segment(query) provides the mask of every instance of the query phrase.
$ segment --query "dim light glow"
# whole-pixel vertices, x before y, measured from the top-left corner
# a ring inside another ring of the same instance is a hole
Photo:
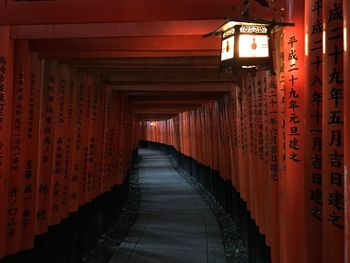
[[[151,121],[150,126],[155,126],[155,124],[156,123],[152,122]]]
[[[323,49],[323,54],[326,54],[326,32],[327,31],[323,30],[322,39],[323,48],[322,51]],[[323,28],[325,28],[325,24],[324,23]]]
[[[239,57],[269,57],[269,53],[268,36],[266,35],[261,35],[243,34],[245,35],[240,35],[239,42]]]
[[[309,45],[308,44],[308,33],[306,33],[305,36],[305,56],[308,56]]]
[[[343,42],[344,46],[344,50],[346,53],[348,46],[347,47],[348,43],[348,41],[347,37],[348,39],[347,31],[347,27],[344,27],[343,31],[344,30],[343,34],[344,36],[343,40],[344,38],[344,44]]]
[[[222,43],[221,57],[221,61],[229,59],[232,59],[234,56],[234,36],[228,38],[223,40]]]

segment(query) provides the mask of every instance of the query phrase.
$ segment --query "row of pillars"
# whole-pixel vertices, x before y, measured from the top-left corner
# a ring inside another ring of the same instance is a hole
[[[39,54],[30,50],[28,40],[11,40],[9,27],[0,27],[0,236],[0,258],[33,249],[35,242],[35,237],[47,233],[48,229],[67,221],[71,213],[78,213],[79,209],[97,200],[101,196],[122,184],[130,166],[133,150],[138,144],[136,124],[127,96],[105,85],[97,78],[84,72],[79,72],[57,61],[44,61],[39,58]],[[89,222],[87,217],[80,222]]]
[[[350,1],[332,0],[289,0],[286,11],[287,21],[294,22],[296,27],[288,27],[277,30],[273,35],[276,76],[262,70],[255,76],[243,75],[241,82],[233,84],[229,95],[215,103],[206,105],[199,109],[183,113],[171,120],[156,122],[152,125],[146,121],[142,125],[142,139],[174,146],[176,150],[219,172],[225,181],[230,180],[233,186],[247,204],[247,209],[259,227],[260,233],[266,236],[266,243],[271,249],[271,257],[273,263],[300,262],[349,262],[350,246],[350,203],[348,199],[350,188],[347,178],[350,161],[350,108],[346,101],[350,96],[350,82],[349,23]]]

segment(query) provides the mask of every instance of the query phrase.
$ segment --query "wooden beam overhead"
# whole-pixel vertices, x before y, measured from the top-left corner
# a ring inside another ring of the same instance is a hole
[[[66,64],[73,66],[78,65],[117,65],[115,66],[124,65],[160,65],[162,66],[167,64],[174,65],[181,65],[179,66],[188,65],[194,65],[198,66],[210,64],[208,65],[216,65],[220,62],[220,58],[217,56],[210,56],[208,57],[178,57],[156,58],[149,57],[145,58],[117,58],[95,59],[61,59],[59,63]]]
[[[143,37],[121,38],[104,38],[82,39],[63,39],[35,40],[31,40],[30,45],[31,49],[37,51],[158,51],[182,51],[187,50],[194,51],[192,50],[201,51],[216,51],[218,55],[221,47],[221,38],[203,38],[200,36],[161,36],[159,37]]]
[[[146,83],[137,85],[131,85],[130,83],[126,83],[123,85],[116,85],[110,84],[114,90],[125,91],[130,92],[128,93],[137,91],[140,92],[146,91],[145,92],[155,91],[158,92],[198,92],[227,92],[231,90],[233,85],[232,81],[225,83],[186,83],[182,82],[177,84],[175,83],[158,83],[150,84]]]
[[[215,56],[219,57],[219,54],[217,50],[172,50],[162,51],[158,50],[150,51],[137,51],[133,50],[123,51],[76,51],[66,50],[64,51],[43,51],[39,52],[40,58],[45,59],[81,59],[94,58],[92,59],[101,58],[150,58],[148,57],[157,58],[164,58],[189,57],[202,57]]]
[[[99,72],[95,71],[96,75],[100,75],[103,82],[109,85],[118,86],[122,86],[126,83],[126,85],[134,85],[138,84],[147,88],[147,85],[153,83],[157,85],[163,85],[165,86],[171,82],[185,85],[191,83],[203,84],[207,83],[219,83],[224,82],[231,83],[237,80],[237,78],[231,74],[220,73],[218,69],[208,72],[204,71],[200,72],[182,72],[181,74],[174,72],[161,72],[158,74],[149,74],[149,73],[140,71],[135,73],[131,72],[127,74],[120,72]]]
[[[28,25],[19,25],[11,27],[11,39],[61,39],[88,38],[137,37],[175,36],[196,35],[201,36],[216,29],[224,23],[223,18],[218,20],[203,20],[181,21],[163,21],[141,22],[108,23],[82,24]]]
[[[0,0],[0,25],[49,24],[98,23],[127,22],[171,21],[188,20],[201,20],[222,19],[226,17],[241,17],[242,8],[241,1],[223,0],[211,1],[213,0],[161,0],[102,0],[80,0],[46,1],[14,2],[5,0]],[[250,6],[251,12],[257,16],[264,17],[273,17],[268,9],[260,7],[254,0]]]

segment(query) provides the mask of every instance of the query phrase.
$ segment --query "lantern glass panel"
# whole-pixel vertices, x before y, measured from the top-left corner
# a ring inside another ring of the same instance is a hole
[[[269,57],[269,50],[268,37],[269,36],[265,35],[242,34],[239,37],[239,57],[246,58],[256,58],[261,57],[261,58],[265,57]]]
[[[221,60],[221,61],[231,59],[234,57],[234,36],[232,36],[228,38],[222,40]]]

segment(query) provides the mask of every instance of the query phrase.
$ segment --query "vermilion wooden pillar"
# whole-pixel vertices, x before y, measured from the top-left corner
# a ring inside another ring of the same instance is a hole
[[[21,243],[21,250],[26,250],[30,249],[34,246],[35,226],[36,216],[35,211],[35,207],[37,195],[36,186],[36,178],[38,170],[38,152],[39,130],[39,123],[41,95],[41,62],[37,52],[31,54],[30,88],[28,104],[26,107],[28,111],[27,120],[28,128],[25,132],[25,139],[27,142],[25,165],[25,170],[24,201],[23,220],[22,225],[23,229]]]
[[[82,133],[83,108],[84,94],[85,90],[80,76],[74,70],[71,74],[71,85],[74,85],[73,96],[73,124],[74,129],[72,137],[73,138],[72,153],[72,171],[69,194],[69,212],[74,212],[78,211],[80,194],[81,176],[82,168],[81,164],[82,154],[82,139],[81,141]]]
[[[110,179],[110,174],[108,171],[108,161],[109,157],[108,148],[108,144],[110,120],[111,96],[111,91],[109,87],[110,86],[105,85],[103,88],[104,111],[104,115],[103,120],[104,120],[103,135],[103,140],[102,161],[102,173],[101,184],[101,188],[103,192],[108,190],[109,185],[108,183]],[[139,124],[140,129],[143,128]]]
[[[259,204],[258,206],[260,192],[259,190],[261,175],[261,167],[258,167],[262,164],[258,159],[258,149],[259,127],[262,123],[261,114],[257,114],[260,108],[260,113],[262,113],[262,106],[261,95],[259,98],[258,89],[258,85],[257,80],[258,79],[246,76],[245,79],[245,83],[246,83],[244,88],[247,92],[244,93],[245,97],[249,95],[249,101],[248,99],[249,106],[246,110],[249,117],[249,129],[246,130],[248,135],[249,141],[249,153],[250,165],[244,169],[249,169],[249,191],[248,193],[250,197],[247,202],[248,208],[251,213],[251,215],[258,224],[260,223]],[[252,166],[256,166],[257,169],[251,169]]]
[[[322,78],[323,90],[323,99],[322,103],[323,111],[323,152],[322,156],[323,174],[322,181],[323,193],[323,262],[344,262],[344,144],[344,136],[343,123],[344,119],[343,110],[343,76],[350,73],[343,74],[343,27],[342,0],[324,0],[323,3],[323,58]]]
[[[276,61],[277,84],[278,116],[278,152],[279,174],[278,184],[279,218],[279,238],[280,256],[279,260],[275,260],[274,262],[287,262],[287,222],[287,202],[286,189],[287,185],[286,170],[286,131],[285,127],[286,123],[286,119],[285,115],[286,111],[285,77],[284,66],[284,32],[277,31],[275,38],[275,45],[277,50]],[[281,251],[285,251],[284,253]]]
[[[49,206],[51,182],[51,167],[53,156],[53,148],[54,124],[54,116],[55,110],[53,101],[54,101],[55,92],[57,88],[57,79],[54,74],[57,67],[55,63],[50,62],[45,62],[44,67],[45,71],[43,79],[42,96],[42,103],[40,115],[39,149],[39,153],[37,183],[37,190],[36,217],[36,234],[44,234],[47,230],[48,224]]]
[[[345,100],[344,107],[344,131],[345,136],[344,141],[344,148],[345,146],[344,156],[345,188],[345,252],[345,262],[350,262],[350,181],[348,177],[350,174],[350,110],[349,104],[350,94],[350,74],[348,74],[350,71],[350,1],[344,1],[344,8],[343,6],[344,14],[344,72],[348,72],[344,76],[344,96]]]
[[[270,209],[268,213],[265,212],[266,220],[270,225],[271,247],[271,252],[272,262],[278,262],[280,258],[279,233],[279,189],[280,169],[280,165],[278,155],[278,147],[280,147],[278,139],[278,93],[276,81],[276,76],[266,72],[267,84],[267,105],[268,121],[267,119],[268,127],[268,144],[269,160],[268,175],[267,179],[268,181],[270,198],[269,205]],[[279,53],[276,51],[275,55]]]
[[[305,3],[305,38],[306,42],[305,49],[305,62],[306,66],[305,71],[306,83],[305,90],[305,100],[304,102],[305,108],[305,180],[306,194],[308,198],[306,201],[306,222],[307,226],[306,231],[307,243],[306,241],[307,262],[322,262],[322,175],[322,80],[322,3],[318,0],[307,0]]]
[[[10,176],[8,193],[7,226],[7,253],[12,254],[20,251],[22,234],[23,230],[22,226],[25,216],[29,214],[35,213],[33,205],[29,208],[25,196],[33,198],[33,192],[27,193],[24,191],[26,183],[32,187],[32,179],[26,179],[24,175],[27,169],[26,156],[26,151],[28,146],[27,133],[29,125],[28,122],[29,111],[28,109],[30,92],[31,66],[31,57],[29,49],[29,42],[24,40],[15,42],[14,57],[14,83],[12,89],[13,94],[12,115],[12,121],[10,122],[12,126],[10,158]]]
[[[232,184],[236,189],[239,184],[238,169],[237,171],[238,164],[236,156],[237,154],[237,146],[238,142],[237,137],[237,127],[236,122],[237,116],[236,95],[236,85],[233,85],[231,89],[230,88],[229,103],[229,122],[230,136],[230,140],[231,162],[231,178]]]
[[[0,211],[2,211],[0,214],[0,258],[5,257],[7,232],[7,212],[8,187],[10,160],[9,152],[10,150],[10,142],[11,126],[12,106],[12,95],[13,73],[13,41],[10,40],[10,27],[0,27],[0,104],[1,105],[0,112],[0,143],[3,147],[0,147]]]
[[[53,150],[53,156],[51,168],[51,187],[50,194],[49,217],[49,225],[54,225],[58,224],[61,220],[62,216],[62,201],[64,180],[63,176],[65,151],[67,140],[67,129],[66,120],[65,107],[67,107],[67,93],[66,91],[69,84],[63,71],[64,70],[60,64],[55,70],[54,74],[56,75],[57,85],[56,91],[55,89],[53,106],[55,110],[54,119],[54,125]]]
[[[93,81],[92,77],[85,73],[84,72],[82,79],[82,83],[84,91],[83,96],[83,106],[82,104],[83,112],[82,121],[81,140],[81,144],[82,148],[80,164],[81,170],[81,174],[80,172],[81,177],[79,191],[80,191],[79,196],[79,204],[84,205],[88,200],[87,184],[88,178],[88,158],[89,140],[90,118],[90,114],[91,110],[90,103],[92,95],[92,89]]]
[[[66,128],[66,144],[64,149],[63,168],[63,175],[64,179],[62,187],[62,200],[61,198],[62,206],[62,218],[67,218],[69,214],[70,189],[70,187],[72,180],[72,159],[74,131],[75,125],[73,111],[74,91],[75,87],[74,82],[74,77],[70,70],[68,66],[65,66],[63,72],[66,82],[65,98],[64,107],[64,112]]]
[[[305,257],[306,250],[305,235],[305,203],[308,197],[304,193],[304,158],[303,154],[304,148],[304,132],[303,124],[304,114],[303,107],[304,101],[305,77],[304,54],[304,7],[305,1],[301,0],[288,0],[286,20],[295,22],[295,27],[286,27],[284,33],[284,60],[285,82],[286,112],[286,161],[285,190],[286,200],[285,204],[287,209],[286,214],[286,222],[280,222],[286,225],[286,231],[287,242],[286,247],[281,248],[282,258],[281,263],[296,263],[294,262],[302,263],[306,262]]]

